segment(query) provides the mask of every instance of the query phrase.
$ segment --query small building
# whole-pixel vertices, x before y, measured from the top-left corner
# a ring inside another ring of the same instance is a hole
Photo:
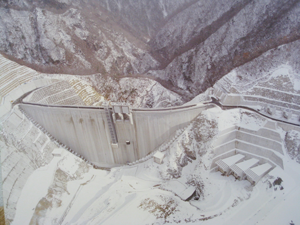
[[[245,156],[241,154],[236,154],[236,155],[223,159],[218,160],[216,163],[218,167],[220,172],[226,174],[228,174],[230,170],[230,167],[236,163],[241,161]]]
[[[56,148],[52,151],[52,155],[55,157],[56,155],[56,157],[60,157],[62,154],[64,150],[63,148]]]
[[[267,163],[260,165],[253,168],[249,168],[249,169],[245,171],[246,176],[248,181],[254,185],[257,184],[260,179],[264,176],[272,169],[272,165],[268,164],[270,163]]]
[[[165,156],[164,153],[163,153],[159,151],[158,151],[153,155],[154,161],[155,162],[159,164],[162,164],[164,156]]]
[[[231,170],[233,174],[236,178],[240,180],[245,178],[246,176],[245,171],[250,168],[258,164],[259,162],[259,160],[255,158],[251,158],[251,159],[243,161],[243,162],[238,163],[231,166],[230,167]]]

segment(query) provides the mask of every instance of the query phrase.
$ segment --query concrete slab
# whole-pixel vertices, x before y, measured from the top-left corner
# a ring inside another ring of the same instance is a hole
[[[163,189],[168,190],[174,193],[178,196],[183,200],[187,200],[188,199],[193,195],[195,191],[195,187],[193,186],[187,186],[176,180],[173,180],[168,182],[163,185],[162,186]]]
[[[164,156],[165,156],[165,154],[159,151],[158,151],[153,155],[154,161],[155,162],[159,164],[162,164]]]
[[[226,173],[226,174],[230,171],[230,167],[236,163],[240,161],[244,158],[245,158],[245,156],[241,154],[238,154],[234,155],[230,157],[223,159],[220,160],[216,162],[216,163],[219,168],[219,169],[222,173]]]
[[[65,149],[60,148],[56,148],[52,151],[52,155],[58,157],[59,157],[63,154],[64,150]]]
[[[248,169],[258,164],[260,160],[253,158],[230,166],[230,168],[234,174],[235,177],[239,179],[242,179],[246,175],[245,172]]]
[[[251,168],[245,171],[246,176],[249,181],[250,182],[254,185],[258,183],[260,179],[264,176],[272,169],[272,165],[268,164],[270,163],[267,163]]]

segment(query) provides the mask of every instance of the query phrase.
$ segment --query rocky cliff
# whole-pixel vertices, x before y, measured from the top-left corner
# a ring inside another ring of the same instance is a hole
[[[292,43],[300,38],[300,4],[299,0],[240,0],[210,1],[180,0],[176,1],[166,0],[152,1],[146,0],[117,0],[113,1],[103,0],[78,0],[74,1],[62,0],[41,1],[33,0],[13,0],[0,2],[0,51],[21,62],[41,71],[80,74],[100,73],[104,75],[117,76],[126,76],[130,75],[150,77],[159,81],[163,85],[187,98],[191,98],[204,91],[233,69],[239,67],[256,59],[263,54],[282,45]],[[288,59],[293,64],[297,64],[297,55]],[[266,61],[273,60],[271,55]],[[285,61],[285,54],[281,59]]]

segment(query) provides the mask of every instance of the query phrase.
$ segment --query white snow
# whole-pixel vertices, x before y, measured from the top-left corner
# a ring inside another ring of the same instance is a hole
[[[234,164],[244,158],[246,156],[239,154],[223,159],[222,161],[229,166],[233,165]]]
[[[260,165],[250,169],[250,170],[258,176],[260,176],[266,172],[271,168],[273,167],[268,163],[266,163],[261,165]]]
[[[33,213],[38,203],[47,193],[49,187],[53,181],[55,170],[56,172],[57,165],[61,157],[54,157],[49,164],[34,171],[28,179],[25,185],[22,190],[22,192],[18,201],[16,213],[15,217],[12,223],[16,225],[25,224],[29,224]]]
[[[189,198],[195,191],[195,187],[191,186],[188,187],[177,180],[171,180],[162,185],[163,189],[168,190],[174,193],[180,197],[181,199],[185,200]]]
[[[259,160],[254,158],[251,158],[251,159],[241,162],[235,165],[238,167],[242,170],[244,171],[249,168],[256,164]]]

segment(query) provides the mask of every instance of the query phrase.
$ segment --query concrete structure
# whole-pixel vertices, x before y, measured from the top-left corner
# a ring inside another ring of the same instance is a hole
[[[16,100],[18,99],[25,94],[38,88],[55,83],[58,80],[52,79],[48,79],[42,78],[44,79],[36,79],[29,82],[16,87],[4,96],[1,97],[0,112],[0,118],[2,117],[10,111],[12,107],[12,103]]]
[[[218,168],[222,173],[227,174],[230,172],[230,167],[236,163],[240,161],[244,158],[245,158],[245,156],[241,154],[238,154],[234,155],[230,157],[223,159],[220,160],[215,163],[218,165]]]
[[[162,164],[164,156],[165,156],[164,153],[158,151],[153,155],[154,161],[155,162],[159,164]]]
[[[161,189],[167,190],[172,192],[185,201],[191,198],[194,194],[196,190],[194,186],[187,186],[177,180],[173,180],[169,181],[160,187],[163,188]]]
[[[259,162],[259,160],[254,158],[251,158],[251,159],[241,162],[237,164],[230,166],[230,170],[231,170],[233,175],[238,179],[240,180],[245,178],[246,174],[245,173],[246,170],[258,164]]]
[[[127,107],[104,107],[70,106],[60,106],[24,103],[19,105],[27,114],[41,125],[54,137],[97,166],[109,167],[133,162],[144,157],[157,148],[166,140],[175,134],[176,130],[184,127],[188,124],[203,111],[215,105],[203,105],[203,104],[161,109],[130,109]]]
[[[63,151],[65,150],[61,148],[56,148],[52,151],[52,155],[55,156],[60,157],[61,156]]]
[[[30,94],[25,98],[22,100],[25,102],[31,102],[43,104],[62,105],[86,105],[78,95],[75,90],[69,83],[68,81],[60,81],[50,85],[46,86],[38,89]]]
[[[272,169],[272,165],[265,163],[265,164],[257,166],[258,167],[251,168],[245,171],[247,179],[250,182],[254,185],[264,176]]]
[[[267,88],[267,92],[264,87],[260,86],[253,86],[253,84],[249,84],[249,87],[243,87],[244,90],[248,90],[251,86],[252,94],[250,94],[244,91],[238,92],[231,84],[235,83],[225,76],[216,83],[213,87],[213,93],[214,97],[218,99],[225,106],[236,106],[243,107],[243,106],[255,109],[260,113],[275,119],[279,119],[283,121],[290,122],[299,125],[300,123],[300,107],[299,103],[300,95],[291,92],[287,92],[282,90],[274,88],[273,89]]]
[[[218,136],[213,143],[214,149],[214,158],[211,165],[211,168],[217,167],[216,162],[219,160],[239,153],[244,155],[248,158],[255,158],[260,160],[259,163],[261,164],[268,163],[274,166],[278,166],[284,168],[282,157],[283,153],[282,139],[280,135],[275,128],[278,126],[287,126],[287,130],[293,127],[297,128],[300,130],[298,126],[287,125],[283,123],[276,122],[266,119],[265,126],[257,130],[252,130],[248,129],[238,126],[234,126],[226,129],[219,132]],[[263,119],[261,115],[259,119]]]

